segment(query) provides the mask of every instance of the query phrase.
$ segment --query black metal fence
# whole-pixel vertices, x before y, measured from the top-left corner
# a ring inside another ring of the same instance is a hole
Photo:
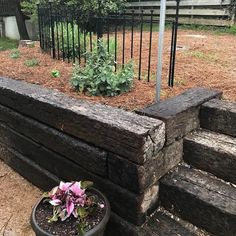
[[[154,14],[153,10],[137,13],[133,11],[118,13],[120,14],[111,14],[107,16],[99,16],[90,14],[85,17],[76,7],[71,7],[48,4],[49,5],[38,6],[39,33],[40,37],[40,45],[43,51],[50,53],[52,57],[70,62],[78,62],[84,65],[86,62],[86,52],[97,50],[98,41],[101,37],[103,44],[111,55],[114,56],[115,69],[122,67],[130,60],[134,61],[136,78],[140,79],[145,78],[149,81],[156,75],[157,60],[158,38],[159,15]],[[169,74],[169,85],[173,87],[175,57],[177,36],[178,18],[178,4],[179,0],[177,0],[177,14],[175,20],[167,23],[172,24],[172,32]]]
[[[9,16],[14,16],[16,11],[16,0],[0,0],[0,17]]]

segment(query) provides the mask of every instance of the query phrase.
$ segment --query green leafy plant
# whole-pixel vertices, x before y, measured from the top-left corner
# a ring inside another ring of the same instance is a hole
[[[28,67],[32,67],[39,66],[39,61],[35,58],[28,60],[25,61],[25,65]]]
[[[64,57],[68,58],[72,58],[73,54],[74,53],[76,58],[77,57],[78,57],[80,51],[80,56],[82,57],[85,55],[86,51],[90,51],[90,43],[91,45],[90,39],[93,43],[92,44],[92,51],[96,52],[97,48],[97,38],[92,32],[91,37],[91,39],[89,34],[83,32],[76,22],[72,25],[72,23],[68,23],[68,24],[61,22],[57,24],[58,33],[58,37],[55,38],[56,42],[55,44],[59,46],[59,50],[62,56],[64,52]],[[111,54],[115,54],[115,38],[111,36],[109,40],[109,50]],[[104,47],[108,47],[108,43],[107,39],[103,39],[102,43],[103,43]],[[75,48],[74,52],[73,51],[73,45]],[[63,42],[62,40],[63,37]]]
[[[116,72],[115,70],[113,57],[107,51],[101,39],[98,46],[97,51],[91,52],[86,54],[87,61],[85,67],[81,67],[79,64],[75,65],[74,71],[72,76],[71,83],[74,88],[80,92],[83,92],[93,96],[115,96],[125,92],[129,91],[133,83],[134,74],[133,63],[131,62],[127,64],[122,68],[119,68]]]
[[[60,77],[60,71],[56,70],[52,70],[51,72],[51,76],[55,78],[56,78]]]
[[[19,49],[12,49],[10,54],[10,58],[15,59],[19,58],[21,54]]]

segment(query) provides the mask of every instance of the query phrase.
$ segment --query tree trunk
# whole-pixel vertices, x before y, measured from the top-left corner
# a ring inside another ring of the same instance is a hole
[[[20,39],[23,40],[29,40],[29,36],[26,28],[24,17],[21,11],[21,7],[20,2],[19,0],[16,0],[16,12],[15,17],[16,15],[16,20],[20,36]]]

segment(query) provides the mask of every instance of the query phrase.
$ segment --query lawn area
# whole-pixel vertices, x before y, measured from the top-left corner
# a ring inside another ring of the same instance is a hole
[[[12,49],[17,48],[17,46],[18,42],[15,40],[13,40],[5,38],[0,38],[0,51],[2,51]]]

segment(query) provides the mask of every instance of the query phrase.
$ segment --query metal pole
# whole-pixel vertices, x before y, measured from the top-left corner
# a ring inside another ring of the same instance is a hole
[[[173,87],[174,85],[174,80],[175,68],[176,52],[177,41],[178,27],[179,12],[179,8],[180,0],[176,0],[177,5],[176,8],[176,13],[174,25],[173,46],[172,62],[171,66],[170,70],[171,68],[171,77],[168,79],[170,79],[169,84],[169,86]]]
[[[156,88],[156,102],[160,101],[161,87],[162,77],[162,73],[163,55],[164,37],[165,23],[166,5],[166,0],[161,0],[160,13],[159,31],[158,46],[158,62],[157,69]]]

